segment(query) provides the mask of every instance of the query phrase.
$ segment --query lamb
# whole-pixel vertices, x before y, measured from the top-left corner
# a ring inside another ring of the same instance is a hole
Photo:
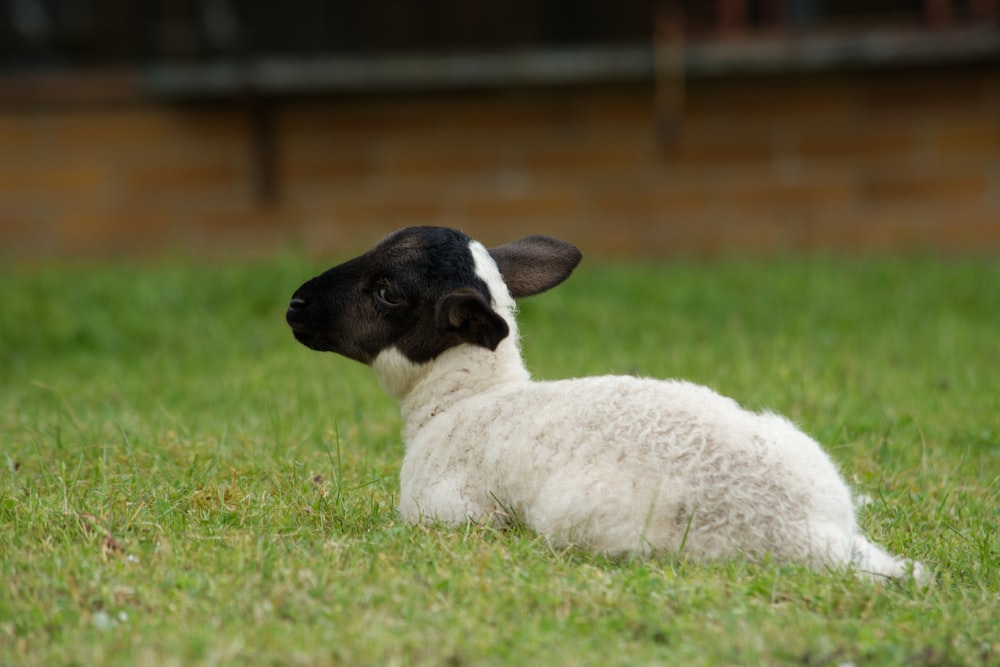
[[[456,229],[412,226],[389,235],[368,252],[307,281],[293,295],[285,317],[298,341],[315,350],[334,352],[372,366],[383,389],[400,402],[405,450],[400,476],[399,514],[408,522],[438,522],[452,526],[482,521],[502,525],[515,517],[558,547],[571,546],[616,555],[681,554],[696,561],[742,557],[801,563],[816,568],[850,568],[869,579],[924,579],[920,563],[896,558],[866,539],[858,529],[850,490],[821,446],[786,419],[770,413],[753,413],[709,389],[686,381],[607,376],[553,381],[532,381],[521,357],[514,299],[539,294],[565,281],[583,257],[574,245],[543,236],[532,236],[489,250]]]

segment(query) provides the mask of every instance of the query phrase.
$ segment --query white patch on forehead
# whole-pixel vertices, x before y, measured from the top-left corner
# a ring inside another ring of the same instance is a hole
[[[385,393],[394,398],[399,399],[408,394],[418,380],[424,376],[428,369],[428,364],[422,364],[414,362],[409,359],[394,346],[382,350],[376,357],[371,365]]]
[[[508,289],[493,258],[482,244],[473,240],[469,246],[474,261],[475,273],[486,285],[492,298],[495,309],[501,315],[513,315],[516,310],[515,302]]]

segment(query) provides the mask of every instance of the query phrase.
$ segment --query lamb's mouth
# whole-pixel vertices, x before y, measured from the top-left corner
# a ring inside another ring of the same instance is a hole
[[[354,354],[337,344],[335,337],[326,332],[320,332],[300,326],[292,325],[292,333],[297,341],[312,350],[322,352],[330,352],[348,357],[362,362],[368,364],[367,360]]]
[[[317,335],[305,328],[290,324],[293,334],[297,341],[309,348],[318,351],[330,351],[329,345],[325,343],[322,336]]]

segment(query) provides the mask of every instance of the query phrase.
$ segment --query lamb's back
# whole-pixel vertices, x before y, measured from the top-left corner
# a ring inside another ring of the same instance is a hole
[[[644,379],[626,376],[603,376],[550,382],[512,383],[459,402],[429,422],[408,446],[406,467],[420,467],[420,474],[465,481],[467,496],[485,495],[556,541],[578,543],[604,551],[645,550],[647,546],[676,550],[683,539],[687,548],[713,557],[734,549],[733,535],[740,535],[740,548],[753,550],[755,540],[768,547],[776,542],[775,530],[793,530],[799,517],[813,521],[818,513],[850,530],[854,524],[849,492],[820,446],[781,417],[750,412],[708,388],[685,381]]]

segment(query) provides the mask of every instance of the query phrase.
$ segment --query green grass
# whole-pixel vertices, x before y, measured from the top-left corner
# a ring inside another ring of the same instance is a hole
[[[615,561],[575,551],[555,552],[528,531],[457,530],[404,526],[394,513],[402,450],[396,406],[382,395],[369,369],[338,357],[310,352],[293,341],[281,318],[290,291],[321,266],[287,257],[268,262],[193,266],[175,264],[0,268],[0,665],[260,665],[639,665],[889,665],[1000,664],[1000,365],[1000,265],[996,261],[911,259],[729,261],[638,266],[586,264],[564,287],[521,304],[527,362],[538,378],[613,372],[689,378],[712,386],[747,405],[786,413],[826,444],[856,489],[875,499],[860,516],[868,535],[895,552],[922,559],[939,573],[932,587],[865,584],[848,575],[737,561],[702,566],[665,555],[649,561]]]

